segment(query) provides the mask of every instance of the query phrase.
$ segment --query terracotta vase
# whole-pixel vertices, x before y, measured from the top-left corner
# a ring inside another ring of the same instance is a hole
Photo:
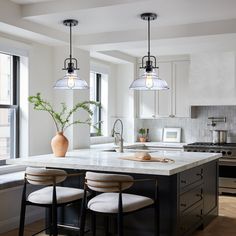
[[[57,132],[57,134],[53,137],[51,141],[51,145],[53,152],[56,157],[65,157],[65,155],[68,149],[69,144],[68,140],[63,134],[63,132]]]

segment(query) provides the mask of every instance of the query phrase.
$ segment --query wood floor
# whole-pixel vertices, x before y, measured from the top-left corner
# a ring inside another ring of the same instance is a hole
[[[207,227],[203,230],[200,230],[196,232],[193,236],[236,236],[236,197],[226,196],[221,196],[219,200],[220,204],[219,217],[218,217]],[[26,226],[25,231],[25,235],[23,236],[29,236],[43,228],[44,224],[43,220]],[[0,236],[17,236],[18,232],[18,230],[14,230],[12,231],[4,234],[0,234]],[[40,236],[44,236],[45,234],[41,233],[43,234],[39,234]]]

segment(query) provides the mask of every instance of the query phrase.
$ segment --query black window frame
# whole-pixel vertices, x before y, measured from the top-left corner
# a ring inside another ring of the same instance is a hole
[[[19,141],[20,127],[19,106],[19,88],[20,68],[20,57],[15,55],[8,54],[3,52],[0,52],[0,54],[4,54],[8,55],[12,57],[12,98],[11,96],[12,101],[12,105],[2,104],[0,104],[0,109],[10,109],[14,110],[15,117],[11,116],[11,121],[10,132],[11,138],[13,135],[14,139],[13,142],[10,142],[10,159],[18,158],[20,150],[19,149]]]
[[[95,78],[95,83],[96,87],[95,94],[96,92],[95,97],[95,101],[101,104],[101,100],[102,84],[102,74],[95,72],[94,72],[96,77]],[[98,120],[98,124],[96,124],[96,125],[99,131],[100,129],[101,131],[102,125],[102,120],[101,122],[102,114],[102,107],[100,106],[95,108],[97,109],[97,112]],[[90,133],[90,134],[91,137],[100,136],[96,134],[98,133]]]

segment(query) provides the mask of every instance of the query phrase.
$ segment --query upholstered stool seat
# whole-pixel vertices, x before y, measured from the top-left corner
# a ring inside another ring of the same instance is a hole
[[[81,189],[72,188],[68,187],[63,187],[57,186],[56,189],[57,204],[63,204],[71,202],[77,200],[81,199],[83,196],[83,190]],[[29,202],[39,204],[52,204],[53,202],[52,196],[53,192],[53,187],[51,186],[47,187],[45,187],[39,190],[35,191],[30,194],[29,193],[28,200]]]
[[[106,213],[118,213],[119,209],[118,208],[119,193],[103,193],[91,199],[88,203],[88,208],[93,211],[97,212]],[[153,204],[154,202],[152,199],[147,197],[138,195],[123,193],[122,196],[122,204],[123,212],[131,212],[148,206]]]

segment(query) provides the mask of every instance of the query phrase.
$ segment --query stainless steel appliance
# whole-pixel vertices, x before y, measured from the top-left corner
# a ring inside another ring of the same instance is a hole
[[[191,152],[204,152],[219,153],[223,154],[219,161],[219,192],[222,193],[231,193],[236,194],[236,143],[224,143],[218,144],[203,142],[195,142],[197,143],[192,143],[184,146],[184,151]]]
[[[212,142],[215,144],[223,144],[227,142],[227,130],[212,130]]]

